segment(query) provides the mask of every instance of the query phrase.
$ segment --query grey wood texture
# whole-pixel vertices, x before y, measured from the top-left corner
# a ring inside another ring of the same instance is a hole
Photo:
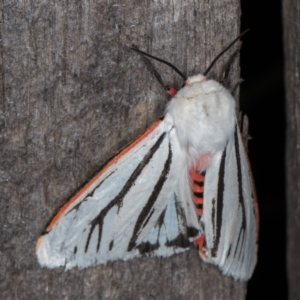
[[[0,27],[1,40],[0,59],[0,131],[0,214],[0,299],[223,299],[240,300],[245,298],[246,284],[222,275],[217,267],[203,263],[194,247],[188,252],[165,259],[155,258],[142,258],[127,262],[119,261],[80,270],[76,268],[66,272],[61,268],[49,270],[38,265],[35,254],[35,242],[55,213],[82,184],[92,177],[110,157],[140,134],[155,120],[163,114],[168,97],[138,55],[127,48],[133,44],[146,51],[171,62],[189,76],[203,72],[215,56],[234,38],[239,34],[240,18],[240,4],[238,0],[150,1],[103,1],[99,0],[25,1],[5,0],[1,2]],[[166,66],[155,64],[167,83],[177,88],[182,85],[181,79]],[[209,77],[217,77],[233,49],[231,49],[217,64]],[[239,65],[237,59],[233,65],[231,76],[233,82],[239,80]]]
[[[287,206],[287,267],[288,287],[289,299],[292,300],[300,299],[300,207],[300,81],[299,77],[300,67],[299,63],[300,47],[300,0],[283,0],[284,37],[285,67],[285,82],[286,104],[286,118],[287,122],[286,135],[286,184]]]

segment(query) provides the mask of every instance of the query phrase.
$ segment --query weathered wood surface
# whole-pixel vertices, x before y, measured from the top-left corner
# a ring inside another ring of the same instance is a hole
[[[217,268],[201,262],[194,247],[189,252],[166,259],[143,258],[128,262],[120,261],[103,266],[90,267],[85,270],[73,269],[67,272],[62,269],[49,270],[38,266],[35,255],[35,244],[38,237],[59,207],[116,152],[145,130],[153,121],[163,114],[168,97],[150,73],[139,56],[128,49],[131,44],[138,45],[141,49],[170,61],[187,74],[192,75],[203,71],[223,47],[239,33],[240,17],[240,5],[238,0],[190,1],[85,1],[2,1],[0,30],[1,38],[1,69],[0,170],[1,223],[0,258],[0,298],[7,299],[229,299],[244,299],[247,285],[222,275]],[[166,82],[178,88],[182,85],[180,78],[165,66],[156,65]],[[211,75],[216,74],[229,56],[230,51],[218,63]],[[237,60],[233,66],[232,79],[239,79],[239,68]]]
[[[299,63],[300,35],[300,22],[299,18],[300,12],[300,0],[283,0],[284,37],[285,67],[286,114],[287,123],[286,136],[286,183],[287,205],[287,259],[288,285],[289,299],[293,300],[300,299],[300,207],[300,81],[299,77],[300,67]]]

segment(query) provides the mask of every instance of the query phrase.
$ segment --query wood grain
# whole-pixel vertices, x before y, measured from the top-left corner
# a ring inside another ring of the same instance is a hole
[[[300,299],[300,258],[299,254],[300,244],[300,145],[300,81],[299,77],[300,67],[299,63],[300,35],[300,24],[299,20],[300,8],[300,0],[283,0],[284,37],[285,67],[285,83],[286,105],[286,118],[287,122],[286,133],[286,184],[287,206],[287,269],[289,292],[289,299],[293,300]]]
[[[143,258],[128,262],[119,261],[82,270],[74,269],[65,273],[62,268],[51,270],[39,267],[35,255],[35,242],[60,206],[116,152],[140,134],[154,121],[163,114],[168,98],[158,83],[148,71],[139,55],[127,48],[133,44],[146,51],[171,62],[188,75],[192,75],[203,72],[215,56],[234,38],[239,34],[240,18],[240,4],[238,0],[138,1],[129,0],[117,1],[73,0],[51,1],[1,1],[0,98],[1,117],[0,122],[0,193],[1,197],[0,276],[0,292],[3,299],[229,299],[245,299],[246,284],[222,275],[216,267],[201,262],[196,249],[167,259]],[[167,67],[157,64],[157,68],[167,83],[178,89],[182,84],[181,79]],[[217,77],[233,49],[217,63],[210,76]],[[239,65],[236,59],[232,71],[232,82],[239,79]]]

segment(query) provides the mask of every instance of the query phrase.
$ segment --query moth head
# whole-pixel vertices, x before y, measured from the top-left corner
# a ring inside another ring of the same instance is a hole
[[[185,82],[185,85],[190,85],[194,83],[199,83],[207,80],[205,76],[201,74],[193,76],[192,76],[188,78]]]

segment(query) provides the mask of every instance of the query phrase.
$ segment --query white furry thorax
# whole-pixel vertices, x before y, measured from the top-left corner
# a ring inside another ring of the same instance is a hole
[[[187,79],[185,86],[177,92],[167,107],[167,116],[171,117],[177,132],[180,145],[185,149],[188,154],[189,163],[195,164],[200,157],[204,155],[212,155],[219,151],[223,151],[227,143],[229,138],[233,133],[236,121],[235,110],[235,101],[229,92],[220,84],[213,80],[207,80],[204,76],[200,74]]]

